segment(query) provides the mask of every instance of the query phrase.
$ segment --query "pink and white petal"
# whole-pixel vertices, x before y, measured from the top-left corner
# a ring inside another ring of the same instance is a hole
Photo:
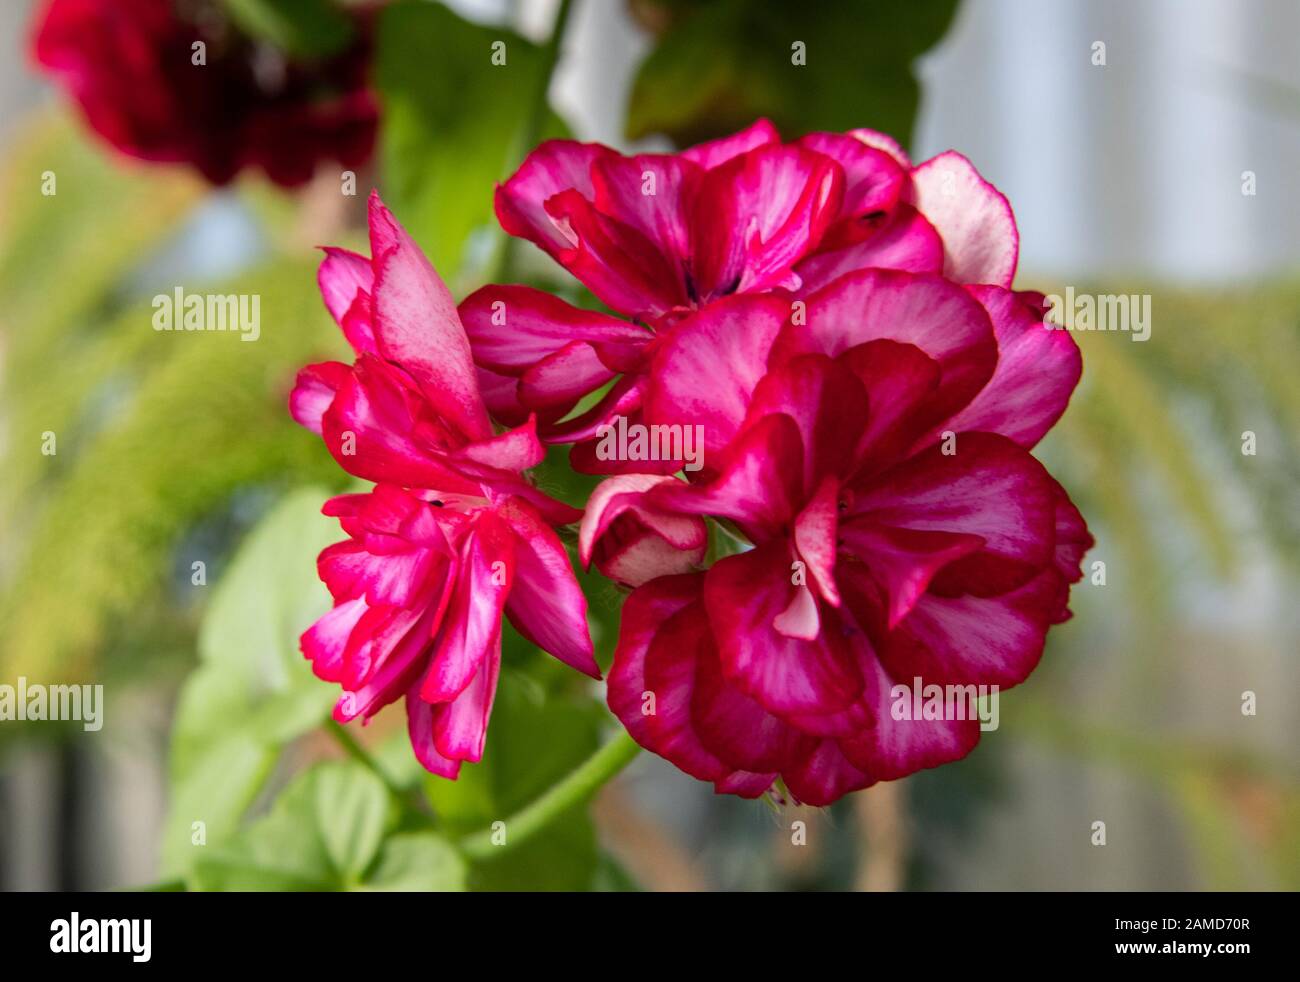
[[[558,253],[557,260],[610,308],[631,317],[655,318],[690,302],[679,258],[662,254],[656,244],[635,228],[598,210],[592,202],[575,190],[562,191],[547,201],[546,210],[558,222],[563,222],[577,238],[574,244]]]
[[[370,230],[375,278],[372,300],[374,333],[380,354],[402,365],[416,379],[425,397],[443,418],[455,424],[466,438],[479,440],[491,434],[491,427],[478,388],[470,347],[449,291],[422,251],[374,192],[370,200]]]
[[[507,426],[519,426],[530,416],[530,410],[522,404],[518,396],[519,378],[513,376],[500,374],[480,367],[477,371],[478,385],[488,411],[494,419]]]
[[[334,247],[322,247],[325,257],[318,269],[317,280],[325,305],[335,320],[341,325],[346,314],[359,293],[372,293],[374,276],[370,259],[350,250]]]
[[[912,168],[912,163],[908,154],[896,140],[887,134],[866,128],[859,128],[848,131],[849,135],[869,146],[886,152],[897,162],[909,172]]]
[[[434,716],[441,707],[426,702],[420,697],[417,684],[406,693],[405,704],[408,723],[408,738],[415,756],[426,771],[451,780],[456,780],[462,763],[444,756],[436,749],[434,738]]]
[[[449,456],[470,476],[483,475],[487,477],[491,470],[518,472],[534,467],[545,458],[545,449],[538,439],[536,420],[530,417],[525,423],[515,428],[487,438],[467,444]]]
[[[861,561],[868,572],[883,589],[888,599],[887,625],[891,630],[916,605],[937,573],[951,562],[978,551],[985,541],[981,536],[943,531],[926,531],[893,527],[863,518],[854,518],[842,524],[839,529],[840,547],[844,553]]]
[[[352,631],[368,608],[363,598],[356,598],[338,604],[314,623],[300,638],[300,648],[305,658],[311,661],[313,673],[324,681],[339,682],[343,679],[344,654]]]
[[[821,609],[822,631],[815,640],[807,641],[783,635],[775,626],[775,619],[789,607],[798,588],[792,582],[792,558],[788,543],[778,541],[720,560],[705,574],[705,601],[726,678],[769,711],[777,714],[830,713],[847,708],[862,692],[862,679],[851,648],[830,607]]]
[[[791,795],[802,804],[818,807],[830,805],[847,794],[870,786],[878,780],[877,776],[854,765],[843,752],[836,740],[827,738],[820,741],[811,752],[793,766],[782,770],[781,775]]]
[[[1059,483],[1053,482],[1055,486],[1055,545],[1054,560],[1055,568],[1068,583],[1074,583],[1082,579],[1082,558],[1096,544],[1080,512],[1070,499],[1067,493]]]
[[[716,653],[711,651],[695,658],[695,674],[690,709],[692,730],[704,747],[733,769],[764,773],[783,770],[805,756],[815,745],[815,740],[768,711],[760,704],[726,681]],[[648,662],[653,665],[657,660],[653,651]],[[650,671],[652,687],[655,673]]]
[[[445,608],[445,603],[441,602],[422,613],[418,621],[388,650],[379,652],[365,682],[357,688],[345,691],[334,708],[333,717],[337,722],[345,723],[359,716],[368,719],[401,696],[416,682],[425,663],[431,642],[430,638]],[[449,576],[448,583],[455,579]],[[345,661],[351,653],[345,654]]]
[[[780,144],[780,136],[775,126],[765,118],[759,118],[747,128],[731,135],[692,146],[680,152],[680,156],[708,170],[720,166],[735,157],[761,146]]]
[[[819,250],[798,264],[796,271],[801,281],[800,293],[806,294],[819,290],[841,276],[865,268],[885,268],[917,273],[940,273],[943,267],[943,242],[931,224],[910,205],[900,204],[887,222],[867,238],[846,246]]]
[[[299,371],[289,402],[290,413],[296,422],[319,435],[322,431],[322,417],[334,400],[337,390],[352,373],[348,366],[338,362],[324,362],[307,366]]]
[[[497,513],[513,532],[516,540],[514,579],[506,609],[512,623],[526,639],[570,666],[596,679],[601,677],[587,623],[587,601],[576,579],[568,553],[560,539],[534,508],[520,498],[509,498],[498,504]]]
[[[735,292],[751,292],[799,286],[792,267],[814,250],[839,213],[843,195],[844,173],[830,158],[797,146],[774,145],[759,147],[707,173],[698,196],[693,224],[692,271],[695,299],[706,302]]]
[[[722,794],[733,794],[743,798],[752,799],[760,797],[768,792],[777,777],[777,773],[759,773],[743,771],[735,771],[715,781],[715,792]]]
[[[857,446],[868,418],[868,398],[860,380],[850,368],[820,354],[805,354],[792,357],[768,372],[756,385],[740,435],[770,415],[785,414],[797,424],[803,448],[802,465],[799,469],[801,496],[810,495],[826,476],[842,476],[852,469],[853,459],[845,450]],[[793,459],[784,462],[793,466]]]
[[[937,444],[856,489],[846,516],[862,516],[877,524],[903,529],[957,533],[982,537],[984,543],[980,553],[952,561],[942,575],[948,585],[945,591],[995,592],[1022,583],[1051,562],[1054,539],[1055,504],[1052,480],[1040,463],[1007,438],[988,433],[963,433],[956,436],[956,453],[947,456]],[[1003,576],[1012,578],[990,588],[981,579],[1001,580]]]
[[[510,527],[493,513],[485,510],[479,513],[462,549],[456,585],[435,641],[431,660],[420,690],[421,697],[432,703],[448,702],[458,696],[475,677],[488,654],[499,642],[502,615],[514,581],[516,566],[516,543]]]
[[[1083,371],[1080,350],[1069,331],[1049,329],[1043,319],[1008,290],[991,286],[971,286],[970,291],[990,314],[999,349],[999,360],[991,379],[972,401],[945,425],[954,431],[977,430],[1000,433],[1030,450],[1061,417]]]
[[[840,748],[853,765],[881,780],[896,780],[923,769],[935,767],[964,758],[978,744],[981,733],[978,718],[960,720],[899,718],[894,708],[905,704],[911,708],[914,675],[891,675],[872,657],[864,663],[868,694],[872,702],[876,723],[852,737],[840,740]],[[932,683],[932,679],[926,677],[924,683]],[[904,687],[895,691],[896,684]]]
[[[500,373],[517,376],[573,341],[638,346],[649,342],[653,336],[644,329],[601,313],[575,307],[547,292],[524,286],[488,285],[474,292],[460,304],[459,313],[470,341],[476,364]]]
[[[498,682],[501,656],[500,637],[498,633],[473,679],[453,701],[438,706],[433,715],[432,726],[434,747],[438,754],[452,760],[476,762],[481,759],[485,742],[488,724]]]
[[[607,692],[607,704],[639,745],[669,760],[692,776],[711,781],[725,778],[730,769],[701,745],[691,729],[690,706],[695,674],[695,657],[710,646],[707,620],[703,615],[700,599],[703,574],[659,578],[631,592],[622,610],[619,638],[609,676]],[[648,662],[652,646],[655,650],[654,685],[648,679]],[[666,630],[672,644],[655,643]]]
[[[945,418],[970,401],[992,376],[999,355],[989,316],[982,306],[961,287],[939,276],[870,268],[846,275],[807,298],[807,338],[831,358],[868,341],[883,339],[914,345],[940,365],[941,391],[928,410],[937,419]]]
[[[356,297],[345,313],[340,323],[345,338],[357,354],[379,354],[378,344],[374,336],[373,305],[371,296],[366,293],[358,293]]]
[[[433,455],[413,439],[424,402],[401,371],[372,356],[362,355],[340,383],[333,401],[321,418],[321,433],[328,449],[342,468],[355,476],[376,482],[465,493],[478,493],[478,486],[451,469],[444,455]]]
[[[795,520],[793,531],[794,543],[801,560],[805,562],[810,578],[821,599],[833,606],[839,606],[841,599],[833,576],[839,544],[838,525],[839,481],[829,476],[821,484]]]
[[[856,374],[865,389],[868,404],[867,423],[853,453],[857,477],[862,478],[889,468],[905,457],[906,453],[927,430],[924,421],[930,414],[928,408],[937,398],[941,377],[940,365],[914,345],[881,339],[855,346],[840,356],[840,360]]]
[[[1011,207],[1005,196],[981,176],[969,160],[955,151],[947,151],[919,165],[912,173],[911,201],[931,223],[943,239],[945,251],[944,276],[964,284],[988,283],[1009,288],[1014,278],[1018,257],[1018,232]]]
[[[691,485],[679,481],[661,484],[645,492],[647,502],[658,509],[689,515],[705,515],[733,520],[751,538],[761,541],[778,536],[795,515],[802,500],[803,449],[797,426],[790,416],[779,413],[764,417],[741,434],[729,450],[718,476],[707,483]]]
[[[875,214],[892,212],[908,180],[908,171],[889,153],[871,146],[849,134],[814,132],[804,136],[797,141],[800,145],[829,157],[836,161],[844,171],[845,185],[841,217],[856,220]]]
[[[370,605],[388,604],[398,606],[410,606],[427,593],[430,576],[436,563],[445,562],[445,557],[430,549],[407,546],[402,552],[374,555],[356,540],[349,540],[329,546],[320,553],[317,562],[318,573],[336,601],[364,597]]]
[[[644,403],[647,422],[702,426],[706,457],[720,455],[742,423],[754,388],[767,370],[767,354],[791,312],[790,302],[774,296],[734,296],[711,304],[676,326],[654,355]]]
[[[529,408],[550,417],[558,418],[569,412],[583,397],[610,382],[616,376],[601,360],[593,347],[585,341],[571,341],[524,371],[519,380],[518,397]]]
[[[555,257],[563,250],[571,248],[575,241],[572,232],[556,222],[545,208],[546,201],[564,190],[573,189],[590,199],[594,192],[591,176],[593,162],[616,153],[600,144],[584,144],[568,140],[547,140],[530,152],[514,175],[497,187],[494,199],[497,216],[506,233],[528,239]]]
[[[1017,589],[997,597],[923,595],[880,648],[880,659],[890,674],[901,680],[919,676],[927,683],[1014,686],[1028,677],[1041,658],[1046,633],[1062,605],[1063,578],[1053,569],[1048,569]]]
[[[702,545],[707,536],[702,520],[657,509],[644,498],[644,493],[656,486],[671,482],[681,483],[668,476],[640,474],[630,474],[613,477],[601,482],[590,495],[579,532],[579,554],[583,566],[590,566],[595,545],[620,515],[631,512],[675,549],[692,550]]]
[[[613,155],[596,160],[592,167],[593,203],[599,211],[637,230],[678,270],[685,269],[690,256],[691,242],[690,217],[703,172],[698,165],[681,155],[644,154],[631,157]]]

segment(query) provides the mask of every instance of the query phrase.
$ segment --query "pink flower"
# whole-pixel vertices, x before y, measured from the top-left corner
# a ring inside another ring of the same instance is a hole
[[[624,156],[602,145],[558,140],[542,143],[496,192],[497,215],[506,231],[533,241],[587,286],[606,305],[637,323],[578,309],[534,288],[489,285],[467,298],[461,308],[490,410],[512,424],[536,412],[546,442],[577,442],[572,459],[578,470],[604,474],[620,468],[595,458],[593,436],[616,415],[638,423],[646,367],[661,335],[692,312],[737,294],[772,293],[802,297],[848,272],[873,267],[940,273],[959,282],[1011,286],[1019,241],[1010,205],[963,156],[949,151],[915,167],[891,138],[869,130],[810,134],[792,143],[781,143],[773,125],[762,119],[743,132],[675,154]],[[614,380],[615,384],[595,407],[575,419],[564,419],[583,397]]]
[[[706,465],[695,484],[668,477],[610,479],[611,492],[594,495],[580,534],[583,556],[637,587],[626,604],[608,692],[609,704],[638,742],[723,791],[758,796],[779,777],[799,801],[824,805],[853,790],[963,757],[980,738],[978,719],[900,719],[892,714],[894,685],[1014,686],[1036,667],[1049,627],[1069,617],[1068,594],[1093,539],[1064,490],[1028,452],[1063,412],[1082,365],[1068,333],[1045,331],[1033,309],[1003,286],[962,287],[935,274],[866,269],[840,278],[807,298],[806,323],[792,322],[788,302],[770,296],[736,297],[710,306],[678,325],[653,355],[643,405],[649,422],[703,427]],[[753,546],[695,573],[703,544],[682,534],[683,523],[707,516],[725,523]],[[640,534],[609,537],[612,527],[633,514]]]
[[[378,115],[377,101],[368,86],[370,50],[369,14],[363,9],[354,13],[354,40],[339,53],[316,61],[288,58],[241,35],[214,4],[182,4],[169,0],[47,0],[34,25],[32,56],[75,97],[92,129],[124,154],[149,161],[192,164],[213,184],[225,184],[246,167],[261,167],[274,182],[288,187],[306,182],[322,160],[334,160],[351,169],[364,164],[372,152]],[[196,45],[203,45],[203,62],[195,65]]]
[[[327,362],[303,368],[289,402],[294,418],[320,435],[345,471],[379,485],[370,493],[339,496],[326,504],[324,513],[338,517],[349,539],[326,549],[319,558],[319,572],[334,598],[334,608],[302,636],[302,647],[317,675],[344,687],[334,718],[368,717],[405,695],[412,746],[426,769],[454,779],[462,761],[480,760],[498,674],[503,612],[526,638],[573,667],[599,679],[586,622],[586,602],[553,524],[576,521],[580,513],[538,491],[521,472],[542,460],[533,420],[510,432],[494,435],[478,388],[468,344],[449,293],[430,263],[374,193],[370,199],[371,259],[342,249],[328,249],[318,277],[325,302],[357,353],[354,365]]]

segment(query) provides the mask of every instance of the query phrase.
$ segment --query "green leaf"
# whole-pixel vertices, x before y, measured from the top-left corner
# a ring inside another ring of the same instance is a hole
[[[443,839],[430,832],[396,834],[389,838],[384,845],[375,869],[358,889],[401,892],[424,891],[450,892],[465,890],[466,865],[454,848]]]
[[[953,16],[957,0],[932,0],[883,6],[855,0],[822,0],[811,10],[808,5],[777,0],[720,0],[701,4],[650,3],[669,27],[639,70],[633,86],[627,124],[630,139],[664,132],[682,145],[734,132],[766,115],[789,137],[813,130],[843,130],[863,126],[881,130],[908,145],[919,100],[919,87],[911,69],[914,59],[944,36]],[[802,44],[805,64],[796,64],[796,44]]]
[[[391,805],[388,792],[378,777],[356,766],[326,766],[315,770],[315,812],[327,853],[334,869],[348,882],[358,880],[377,853],[390,817]]]
[[[240,29],[253,37],[270,43],[290,54],[302,57],[319,58],[338,52],[351,40],[354,31],[351,21],[333,0],[223,0],[226,11]]]
[[[385,9],[380,16],[376,61],[376,78],[384,113],[381,146],[385,198],[454,289],[466,286],[466,245],[475,231],[485,231],[481,259],[486,259],[488,240],[499,235],[493,215],[492,185],[510,171],[529,148],[519,145],[537,108],[536,92],[547,64],[541,49],[506,29],[469,24],[441,5],[403,1]],[[541,136],[557,135],[563,128],[550,114]],[[504,44],[505,64],[492,64],[493,44]]]
[[[298,635],[329,607],[329,596],[316,577],[315,556],[340,535],[334,522],[319,514],[326,492],[308,488],[286,497],[249,535],[218,586],[199,633],[200,666],[182,688],[173,731],[171,765],[173,801],[164,833],[164,868],[170,876],[188,871],[198,851],[222,842],[231,835],[267,777],[284,743],[320,724],[335,696],[333,688],[315,679],[298,649]],[[334,858],[345,868],[345,843],[331,843]],[[195,822],[203,822],[206,845],[193,844]]]

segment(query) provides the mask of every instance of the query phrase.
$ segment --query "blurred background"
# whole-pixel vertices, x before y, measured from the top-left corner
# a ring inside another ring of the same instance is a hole
[[[1098,540],[1072,602],[1075,618],[1052,632],[1040,669],[1000,700],[1001,725],[966,760],[853,795],[828,809],[780,809],[727,797],[644,754],[529,869],[497,885],[661,889],[1300,889],[1300,604],[1300,183],[1300,6],[1288,0],[1026,0],[804,5],[666,0],[574,0],[547,90],[554,115],[528,122],[532,76],[544,79],[556,0],[404,4],[407,30],[379,28],[375,61],[382,111],[378,161],[358,175],[358,198],[340,197],[337,166],[290,193],[251,173],[216,191],[185,167],[131,162],[97,140],[29,60],[30,3],[0,6],[0,682],[102,682],[106,724],[97,734],[52,723],[0,723],[0,888],[25,890],[141,886],[179,876],[168,854],[177,801],[209,793],[234,771],[218,753],[196,777],[185,762],[212,749],[191,734],[198,675],[237,648],[253,700],[295,694],[274,676],[301,623],[257,625],[282,616],[250,570],[277,562],[284,579],[311,584],[313,552],[336,536],[311,523],[286,531],[261,521],[342,486],[329,456],[282,409],[296,367],[335,354],[340,346],[314,286],[314,244],[362,241],[356,204],[375,182],[460,296],[485,280],[505,249],[491,219],[490,189],[542,134],[561,131],[626,149],[666,149],[770,115],[786,133],[867,126],[894,132],[918,160],[955,147],[1012,200],[1021,233],[1020,289],[1151,295],[1152,336],[1142,344],[1123,333],[1077,334],[1086,367],[1069,411],[1038,452],[1079,504]],[[180,283],[262,295],[262,339],[248,346],[224,337],[157,334],[148,327],[149,297]],[[602,727],[598,689],[569,690],[515,643],[495,731],[520,735],[553,698],[570,708],[574,745]],[[258,782],[238,790],[253,815],[302,763],[340,752],[310,727],[290,727],[257,749]],[[573,294],[573,284],[526,244],[512,255],[518,275]],[[402,721],[380,720],[361,738],[400,769]],[[616,594],[593,584],[599,640],[607,652],[617,620]],[[518,35],[511,76],[483,76],[491,40]],[[212,709],[234,736],[257,709],[284,720],[281,701]],[[539,780],[524,742],[494,784]],[[809,64],[789,75],[790,42],[806,40]],[[39,194],[44,170],[58,172],[58,196]],[[39,453],[44,431],[58,433],[58,455]],[[806,822],[806,845],[792,844],[791,822]]]

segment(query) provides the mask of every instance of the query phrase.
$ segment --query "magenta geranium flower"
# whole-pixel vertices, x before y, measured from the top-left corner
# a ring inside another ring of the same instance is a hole
[[[352,475],[378,483],[374,491],[332,499],[324,513],[338,517],[349,539],[322,552],[318,567],[336,605],[302,636],[302,647],[317,675],[344,687],[335,719],[365,718],[405,696],[412,747],[426,769],[454,779],[462,762],[480,760],[499,667],[502,614],[531,642],[590,676],[600,678],[586,622],[586,603],[554,525],[576,521],[581,513],[537,491],[523,472],[543,458],[533,419],[506,433],[494,434],[480,393],[466,338],[447,288],[407,233],[373,193],[369,205],[371,257],[329,248],[318,277],[325,302],[357,354],[353,365],[329,361],[303,369],[289,402],[294,419],[321,435],[334,458]]]
[[[1039,661],[1049,626],[1068,618],[1068,594],[1092,537],[1064,491],[1029,451],[1062,413],[1081,371],[1079,352],[1067,333],[1045,331],[1032,307],[1002,286],[963,287],[937,275],[868,269],[842,277],[806,299],[806,322],[792,320],[789,301],[773,296],[735,297],[708,307],[676,326],[652,354],[643,408],[652,423],[702,426],[707,464],[694,484],[666,476],[611,479],[609,493],[594,495],[581,531],[583,555],[632,585],[609,683],[609,704],[638,742],[723,791],[757,796],[780,777],[797,800],[824,805],[853,790],[963,757],[980,738],[977,719],[897,719],[891,713],[891,690],[898,684],[1013,686],[1024,680]],[[700,559],[703,515],[722,522],[753,546],[700,572],[686,572]]]
[[[1011,286],[1019,242],[1009,203],[963,156],[950,151],[915,167],[891,138],[869,130],[812,134],[784,144],[771,124],[762,119],[740,134],[668,155],[624,156],[602,145],[558,140],[542,143],[496,192],[497,215],[506,232],[532,240],[588,287],[605,305],[636,323],[578,309],[541,291],[521,286],[487,286],[466,299],[460,310],[473,344],[488,404],[498,418],[515,423],[536,412],[544,441],[577,443],[572,458],[577,469],[601,474],[621,468],[596,458],[592,437],[615,415],[638,421],[646,368],[657,338],[688,314],[735,295],[777,292],[801,297],[856,269],[874,267],[940,273],[959,282]],[[574,419],[565,419],[582,397],[618,379],[596,407]]]
[[[242,35],[215,3],[179,3],[172,0],[47,0],[33,24],[33,58],[77,100],[90,127],[122,153],[149,161],[193,164],[211,183],[224,184],[243,168],[262,168],[278,185],[293,186],[308,181],[321,161],[334,160],[351,169],[364,164],[372,152],[378,117],[377,101],[368,85],[370,54],[370,16],[364,7],[342,7],[354,21],[354,37],[344,50],[319,61],[288,57]],[[195,45],[202,42],[202,63],[197,65]]]

